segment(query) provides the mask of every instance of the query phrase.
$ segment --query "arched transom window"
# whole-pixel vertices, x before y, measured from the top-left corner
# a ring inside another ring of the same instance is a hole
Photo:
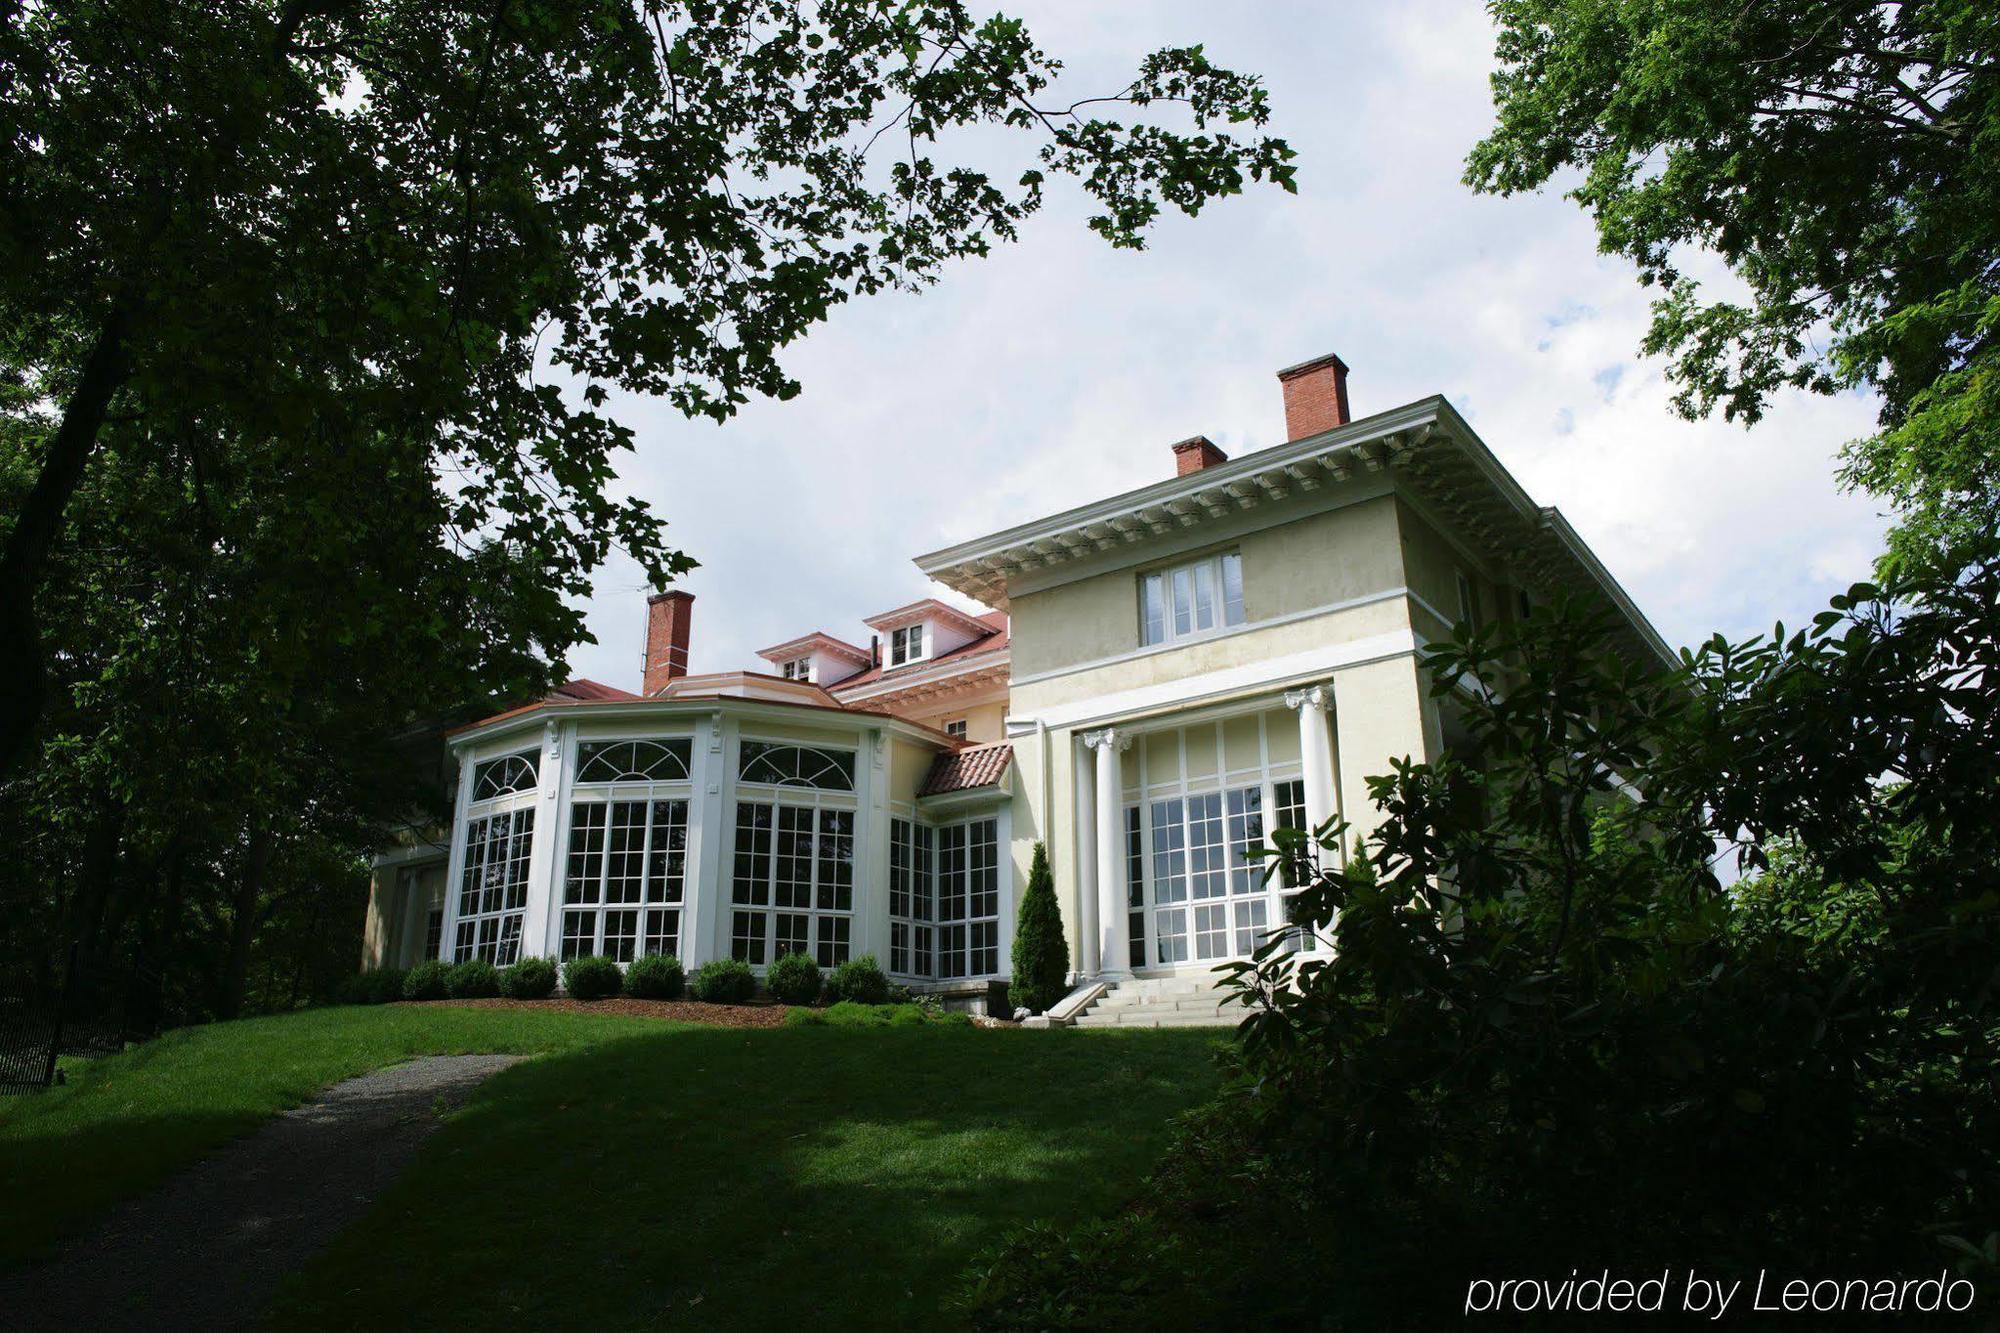
[[[855,758],[853,752],[790,744],[746,741],[742,745],[739,778],[745,782],[838,791],[854,791]]]
[[[522,791],[533,790],[538,784],[538,752],[531,751],[486,761],[475,765],[471,799],[475,802],[493,799]]]
[[[585,742],[580,745],[576,781],[580,783],[657,781],[686,781],[689,777],[691,742],[683,737],[674,739]]]

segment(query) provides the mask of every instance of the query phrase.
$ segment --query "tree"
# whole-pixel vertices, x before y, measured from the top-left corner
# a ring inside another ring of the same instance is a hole
[[[1067,993],[1069,952],[1044,843],[1035,843],[1029,878],[1019,907],[1012,951],[1011,1004],[1038,1013],[1044,1012]]]
[[[229,476],[277,477],[307,522],[289,534],[302,551],[367,575],[374,553],[339,520],[383,491],[411,499],[422,538],[447,551],[499,543],[531,569],[543,594],[478,629],[551,662],[584,632],[571,601],[614,545],[632,552],[657,584],[689,566],[648,506],[607,489],[632,433],[603,411],[612,389],[665,396],[686,412],[724,418],[751,393],[793,395],[777,353],[850,296],[934,282],[945,264],[1010,238],[1040,204],[1047,175],[1075,176],[1102,208],[1091,224],[1114,245],[1135,246],[1163,207],[1194,213],[1253,178],[1291,185],[1283,141],[1229,130],[1267,121],[1265,90],[1190,47],[1154,52],[1113,96],[1048,107],[1039,101],[1060,67],[1013,19],[974,20],[957,0],[807,6],[795,0],[483,0],[164,0],[147,6],[83,0],[9,9],[0,23],[0,165],[0,317],[8,328],[1,407],[22,449],[0,566],[0,769],[19,767],[45,700],[44,606],[80,486],[111,455],[202,492]],[[1022,132],[1031,154],[1011,184],[952,159],[943,137],[982,124]],[[1098,114],[1112,102],[1146,110],[1128,122]],[[1159,111],[1193,122],[1194,133],[1168,129]]]
[[[1890,558],[1949,561],[1989,529],[2000,489],[2000,11],[1985,0],[1929,0],[1914,4],[1800,0],[1723,7],[1695,0],[1492,0],[1500,68],[1493,80],[1499,124],[1470,154],[1466,178],[1477,190],[1510,193],[1573,179],[1568,194],[1594,214],[1603,251],[1632,258],[1644,283],[1661,287],[1643,350],[1671,355],[1679,411],[1756,422],[1775,390],[1787,385],[1825,393],[1866,385],[1883,395],[1879,434],[1848,446],[1844,479],[1893,500],[1901,511]],[[1711,297],[1685,269],[1696,250],[1718,254],[1748,295]]]

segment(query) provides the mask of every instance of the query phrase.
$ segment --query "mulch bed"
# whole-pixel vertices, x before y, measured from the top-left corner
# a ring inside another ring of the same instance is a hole
[[[491,998],[432,1002],[493,1009],[542,1009],[567,1010],[668,1020],[727,1027],[765,1028],[780,1026],[785,1022],[786,1005],[762,1002],[739,1006],[714,1004],[690,1000],[670,1001],[617,998],[588,1002],[569,999],[525,1000]]]

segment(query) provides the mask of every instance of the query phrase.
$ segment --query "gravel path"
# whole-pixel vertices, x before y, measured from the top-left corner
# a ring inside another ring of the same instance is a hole
[[[358,1216],[411,1160],[439,1122],[438,1105],[455,1106],[482,1080],[519,1060],[516,1055],[428,1057],[351,1079],[204,1160],[143,1199],[127,1204],[49,1263],[0,1275],[0,1324],[8,1328],[161,1329],[239,1329],[257,1323],[281,1282]]]

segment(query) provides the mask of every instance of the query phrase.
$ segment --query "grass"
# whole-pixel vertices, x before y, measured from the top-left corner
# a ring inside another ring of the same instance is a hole
[[[0,1241],[16,1254],[331,1081],[415,1054],[504,1049],[542,1055],[492,1078],[429,1142],[413,1167],[354,1228],[287,1284],[272,1318],[278,1326],[460,1326],[518,1317],[557,1325],[763,1327],[805,1321],[894,1326],[933,1322],[968,1259],[1018,1222],[1108,1211],[1130,1197],[1164,1143],[1168,1118],[1214,1090],[1213,1033],[1168,1030],[1119,1033],[997,1032],[954,1026],[699,1028],[587,1014],[429,1007],[339,1010],[203,1028],[104,1063],[69,1088],[0,1112],[0,1184],[27,1206],[6,1209]]]
[[[661,1030],[658,1022],[542,1011],[393,1006],[376,1008],[339,1008],[178,1030],[114,1057],[65,1065],[67,1086],[0,1101],[0,1228],[0,1262],[30,1258],[116,1202],[144,1191],[211,1150],[343,1079],[420,1055],[486,1052],[553,1053]]]

